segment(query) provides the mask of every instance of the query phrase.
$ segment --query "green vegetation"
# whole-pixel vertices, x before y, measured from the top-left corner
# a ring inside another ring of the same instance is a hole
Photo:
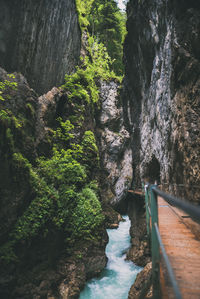
[[[16,174],[23,173],[27,180],[34,198],[30,203],[28,207],[23,214],[18,220],[9,236],[11,241],[7,242],[0,250],[1,258],[4,262],[18,261],[14,251],[15,245],[19,242],[28,242],[34,237],[38,235],[45,237],[46,234],[58,231],[62,231],[65,236],[66,241],[72,244],[81,237],[84,240],[93,240],[104,219],[100,203],[97,194],[98,187],[96,182],[91,182],[90,175],[90,167],[94,168],[98,159],[98,150],[95,141],[94,134],[90,131],[86,131],[83,137],[80,145],[73,143],[70,148],[64,149],[59,146],[59,138],[61,142],[73,139],[73,134],[69,133],[73,127],[67,120],[65,123],[61,122],[61,126],[54,133],[58,141],[58,145],[54,144],[53,154],[51,158],[47,159],[41,157],[37,161],[37,166],[33,167],[29,161],[20,153],[14,153],[12,158],[13,168]]]
[[[84,121],[84,115],[86,107],[90,107],[91,111],[93,111],[96,103],[98,103],[99,97],[99,80],[110,80],[112,79],[120,81],[122,80],[123,69],[122,58],[122,44],[125,33],[125,17],[121,11],[119,10],[115,1],[96,1],[92,0],[88,1],[82,0],[77,0],[76,2],[80,25],[82,30],[87,37],[87,41],[85,42],[86,50],[83,58],[81,56],[81,65],[77,67],[76,72],[65,76],[65,84],[61,87],[68,93],[68,100],[73,106],[74,114],[69,117],[69,119],[73,125],[82,125]]]
[[[88,15],[90,14],[91,10],[94,0],[76,0],[76,4],[79,18],[79,23],[82,30],[82,31],[87,28],[88,25],[89,27],[90,22],[89,24]]]
[[[80,239],[94,241],[99,235],[104,219],[99,198],[99,188],[96,180],[99,169],[99,153],[95,138],[93,125],[87,124],[87,117],[93,118],[95,109],[99,107],[99,81],[112,79],[120,81],[123,73],[122,56],[122,44],[125,33],[125,18],[118,8],[114,0],[76,0],[80,24],[82,31],[87,34],[86,48],[80,64],[72,75],[65,75],[65,83],[62,88],[66,97],[66,103],[69,113],[60,113],[48,137],[50,147],[48,157],[42,157],[38,151],[38,159],[34,158],[35,152],[29,155],[30,148],[34,143],[34,136],[27,136],[30,131],[34,131],[35,110],[31,103],[27,102],[24,106],[24,111],[17,114],[7,108],[12,93],[16,91],[17,84],[13,75],[9,75],[7,79],[0,83],[0,115],[1,137],[0,142],[3,149],[3,160],[9,160],[8,174],[13,173],[11,182],[16,185],[20,185],[19,179],[24,178],[19,190],[25,184],[29,194],[17,220],[13,225],[13,229],[9,232],[8,240],[0,249],[1,260],[7,263],[18,260],[17,250],[18,246],[25,246],[38,236],[44,238],[53,233],[61,232],[66,244],[69,244],[68,248],[73,248],[73,244]],[[33,139],[24,150],[27,139]],[[32,125],[28,126],[30,121]]]
[[[9,96],[7,94],[6,96],[6,92],[11,89],[16,90],[17,86],[17,83],[12,81],[12,79],[16,79],[15,78],[14,74],[8,74],[7,77],[8,75],[8,80],[6,79],[2,82],[0,82],[0,100],[3,101]],[[5,96],[3,98],[2,94],[5,93]]]
[[[12,92],[17,90],[17,83],[13,80],[15,80],[15,78],[14,74],[7,74],[7,76],[8,78],[1,82],[0,83],[0,120],[7,124],[8,126],[12,124],[14,127],[14,128],[18,129],[22,127],[23,121],[20,117],[19,115],[18,119],[11,110],[3,107],[5,101],[9,101],[11,97],[11,95],[10,95]],[[6,136],[7,135],[11,137],[11,129],[9,128],[8,127]],[[8,132],[9,130],[9,134]]]
[[[123,75],[124,69],[122,61],[123,53],[123,44],[126,32],[126,25],[125,27],[126,19],[126,14],[121,11],[114,0],[92,0],[88,1],[80,0],[76,0],[77,8],[79,16],[79,21],[82,31],[87,30],[91,36],[95,38],[98,43],[102,43],[106,49],[112,61],[112,65],[110,65],[110,69],[114,71],[116,75],[121,76]]]
[[[102,224],[103,216],[101,213],[101,207],[100,203],[97,198],[97,196],[93,190],[87,187],[82,190],[82,191],[79,195],[79,199],[76,208],[72,214],[73,232],[74,237],[78,236],[79,237],[83,235],[83,236],[87,236],[92,239],[91,231],[93,231],[94,232],[97,227]]]
[[[93,37],[88,37],[88,46],[87,48],[88,52],[88,56],[85,56],[81,67],[77,67],[77,69],[75,73],[71,75],[65,75],[65,81],[66,83],[62,86],[65,90],[69,92],[68,98],[73,101],[78,98],[84,102],[86,101],[88,104],[98,102],[99,96],[99,90],[97,86],[98,79],[107,80],[113,78],[119,79],[114,72],[110,70],[110,66],[112,65],[112,61],[107,52],[106,49],[102,43],[98,43]]]
[[[23,169],[27,169],[29,173],[30,183],[36,195],[35,199],[31,203],[26,211],[16,224],[14,231],[11,235],[14,240],[27,240],[38,234],[38,232],[46,234],[46,228],[45,224],[51,222],[51,229],[60,229],[64,230],[71,241],[75,241],[78,237],[86,238],[90,238],[93,231],[102,223],[103,219],[101,212],[101,207],[94,191],[88,185],[88,178],[84,167],[73,157],[74,153],[72,150],[63,150],[59,151],[55,149],[52,159],[46,159],[42,158],[38,159],[38,167],[35,169],[32,168],[30,163],[20,154],[14,154],[14,160],[17,166]],[[81,212],[79,211],[81,207]]]
[[[9,99],[9,97],[8,93],[12,90],[16,90],[17,88],[17,83],[13,81],[15,78],[14,74],[7,74],[7,76],[8,78],[1,82],[0,80],[0,101],[4,101]],[[1,104],[0,106],[0,119],[5,120],[9,119],[9,114],[11,114],[10,110],[6,109],[2,109]],[[17,121],[16,122],[17,124]]]
[[[25,118],[22,123],[23,116],[18,115],[18,119],[9,109],[3,109],[6,103],[9,99],[5,96],[7,92],[11,92],[17,85],[6,80],[1,83],[2,97],[1,111],[6,111],[6,118],[1,117],[0,121],[1,129],[1,145],[7,145],[5,156],[6,158],[9,151],[9,164],[14,175],[13,180],[13,184],[18,184],[21,177],[27,184],[32,199],[14,225],[13,229],[9,232],[8,241],[0,249],[0,253],[1,259],[4,263],[17,262],[18,259],[15,248],[20,244],[30,244],[31,240],[37,236],[44,237],[50,233],[62,232],[66,241],[71,247],[77,239],[88,240],[93,240],[96,234],[98,238],[98,229],[102,227],[102,223],[104,219],[102,212],[101,205],[98,199],[98,184],[94,180],[93,172],[99,167],[99,156],[94,133],[89,130],[83,131],[79,139],[75,135],[76,126],[68,119],[63,120],[60,116],[57,120],[57,128],[52,131],[52,154],[49,158],[41,157],[36,160],[33,166],[18,147],[18,138],[23,137],[24,132],[22,127],[27,123]],[[77,72],[69,78],[68,87],[69,101],[82,97],[80,93],[73,92],[75,91],[69,87],[77,86],[73,83],[77,75],[85,74],[82,76],[90,83],[93,79],[88,77],[93,71],[94,64],[88,63],[88,67],[84,70],[79,68]],[[95,84],[88,89],[87,87],[88,83],[84,83],[89,99],[88,105],[95,102],[95,92],[97,88]],[[25,107],[25,114],[27,110],[32,118],[35,114],[33,106],[28,102]],[[98,69],[98,56],[95,60],[96,69]],[[76,108],[75,113],[70,115],[77,119]],[[20,135],[16,135],[16,129],[20,129]],[[84,103],[87,104],[87,100],[84,96]]]

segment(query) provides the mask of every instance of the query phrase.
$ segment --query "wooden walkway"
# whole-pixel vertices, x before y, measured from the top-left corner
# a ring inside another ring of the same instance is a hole
[[[200,299],[200,230],[200,226],[192,221],[185,213],[178,209],[170,206],[167,202],[160,197],[158,197],[158,205],[159,229],[161,236],[164,245],[172,267],[180,290],[183,298],[186,299]],[[167,276],[167,273],[163,261],[161,264],[161,282],[162,298],[167,299],[175,298]]]

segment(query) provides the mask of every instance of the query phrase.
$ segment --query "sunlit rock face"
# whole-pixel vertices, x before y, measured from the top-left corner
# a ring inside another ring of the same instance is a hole
[[[108,82],[101,82],[100,92],[101,110],[98,123],[98,130],[100,142],[100,148],[102,167],[105,172],[103,185],[105,189],[102,193],[105,200],[110,202],[114,205],[119,204],[125,197],[132,181],[132,152],[130,146],[130,136],[127,130],[125,129],[124,124],[122,107],[120,102],[118,84],[114,82],[106,83]]]
[[[135,183],[140,185],[140,178],[146,178],[153,182],[157,180],[167,189],[191,200],[198,200],[199,189],[193,186],[198,186],[200,181],[199,171],[200,125],[200,99],[199,95],[200,79],[200,56],[198,50],[200,46],[200,4],[195,1],[169,1],[160,0],[142,1],[131,0],[127,7],[128,17],[128,34],[126,38],[124,59],[126,68],[126,74],[124,82],[123,104],[127,128],[131,135],[132,141],[134,172]]]
[[[79,59],[81,38],[80,37],[80,32],[75,4],[75,0],[61,0],[47,1],[49,0],[39,1],[31,0],[13,1],[1,0],[0,5],[0,66],[10,72],[17,71],[21,72],[27,79],[31,87],[41,94],[46,92],[54,86],[62,85],[65,73],[71,72]]]

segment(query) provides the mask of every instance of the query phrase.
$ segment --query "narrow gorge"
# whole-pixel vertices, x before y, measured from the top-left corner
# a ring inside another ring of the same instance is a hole
[[[152,298],[151,285],[151,257],[146,228],[144,196],[129,191],[141,189],[142,182],[157,182],[162,189],[200,205],[199,191],[200,105],[200,4],[193,0],[131,0],[127,1],[101,0],[8,1],[0,0],[0,287],[0,299],[74,299],[79,297],[88,280],[100,277],[109,269],[108,256],[112,253],[107,251],[108,237],[107,230],[115,235],[116,228],[126,226],[121,215],[128,214],[131,224],[129,245],[122,246],[119,256],[125,254],[131,277],[137,282],[121,298],[139,298],[144,284],[149,283],[147,298]],[[136,279],[135,268],[140,273]],[[108,289],[107,298],[112,290]]]
[[[199,134],[199,78],[200,70],[198,49],[200,40],[199,12],[200,6],[197,1],[149,1],[137,1],[131,0],[128,4],[127,12],[128,16],[127,26],[128,32],[125,43],[125,57],[126,73],[124,82],[123,105],[127,127],[132,135],[132,145],[135,182],[140,184],[141,179],[148,178],[152,174],[152,181],[156,180],[172,192],[178,195],[198,201],[199,199],[198,190],[191,186],[199,186],[199,147],[200,143]],[[181,185],[186,186],[183,191]]]

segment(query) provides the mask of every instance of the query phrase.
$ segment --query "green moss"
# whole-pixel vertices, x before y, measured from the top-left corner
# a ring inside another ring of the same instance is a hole
[[[14,150],[14,144],[13,135],[10,128],[7,128],[6,131],[6,138],[9,145],[12,150]]]
[[[74,138],[74,134],[72,133],[71,133],[74,128],[74,125],[69,121],[71,120],[62,121],[61,117],[56,120],[58,121],[60,126],[58,127],[56,131],[53,132],[53,135],[55,143],[60,142],[64,142],[66,145],[68,142],[68,141]]]
[[[35,109],[34,108],[31,104],[32,103],[27,103],[26,106],[28,112],[30,113],[31,117],[34,117],[35,113]]]
[[[83,114],[80,114],[80,110],[79,113],[77,111],[77,115],[70,115],[69,118],[70,122],[75,125],[80,127],[82,126],[85,119]]]
[[[86,29],[89,24],[88,15],[90,14],[93,2],[95,1],[93,0],[76,0],[76,5],[79,19],[79,23],[82,31],[83,30]]]
[[[0,101],[3,101],[8,100],[11,98],[9,94],[11,91],[16,90],[17,90],[17,84],[18,83],[14,82],[15,78],[14,74],[7,74],[7,78],[9,79],[6,79],[2,82],[0,82]],[[4,122],[5,123],[6,121],[9,126],[11,121],[13,123],[15,128],[17,128],[17,129],[22,127],[22,121],[18,118],[8,109],[1,109],[3,108],[1,102],[0,103],[0,120]]]
[[[83,150],[84,148],[87,152],[89,150],[93,152],[98,153],[98,149],[96,144],[96,140],[93,132],[91,131],[85,131],[82,142]]]
[[[10,241],[8,242],[2,246],[0,248],[0,261],[4,263],[5,264],[14,263],[12,262],[16,263],[18,260],[18,259],[14,251],[14,242],[12,241]]]
[[[16,90],[17,88],[17,84],[18,83],[14,82],[15,77],[14,74],[7,74],[7,79],[3,80],[5,81],[0,81],[0,101],[5,101],[8,97],[7,93],[11,90]]]
[[[23,120],[18,119],[16,116],[12,115],[12,119],[14,123],[15,128],[17,129],[21,128],[23,124]]]
[[[9,120],[9,115],[7,109],[6,110],[2,109],[0,111],[0,118],[2,121],[6,121]]]
[[[91,169],[97,169],[99,166],[99,155],[98,148],[96,144],[96,140],[93,132],[91,131],[86,131],[83,136],[82,142],[81,144],[83,151],[82,160],[87,170],[91,171]]]

